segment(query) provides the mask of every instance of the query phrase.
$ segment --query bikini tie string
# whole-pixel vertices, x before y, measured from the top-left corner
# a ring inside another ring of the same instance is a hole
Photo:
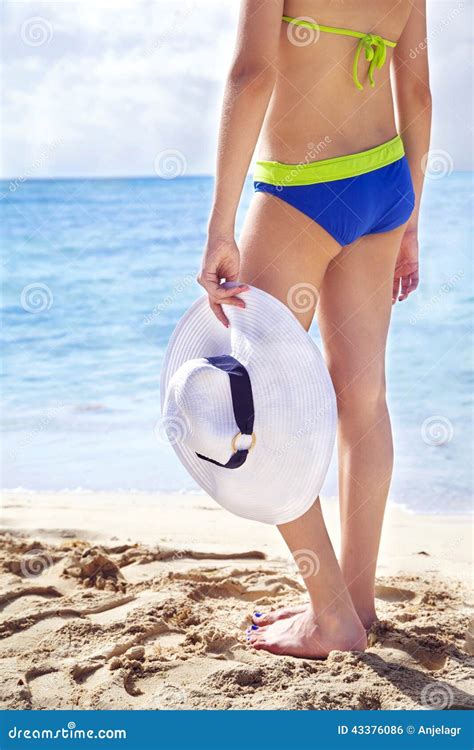
[[[358,66],[360,54],[364,50],[366,59],[369,63],[368,76],[371,88],[375,86],[375,83],[373,75],[375,68],[382,68],[386,59],[386,44],[384,39],[378,35],[368,34],[361,38],[358,44],[354,58],[353,67],[353,80],[358,89],[362,90],[363,87],[358,78]]]

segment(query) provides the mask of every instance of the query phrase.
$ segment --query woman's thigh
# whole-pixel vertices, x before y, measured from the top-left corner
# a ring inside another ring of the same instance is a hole
[[[385,358],[386,343],[392,308],[392,289],[395,265],[404,230],[404,226],[387,233],[369,235],[346,247],[329,265],[323,282],[318,310],[318,320],[323,340],[327,360],[338,396],[342,402],[351,402],[355,394],[363,394],[368,408],[371,395],[377,398],[384,386]]]
[[[239,281],[251,284],[273,295],[290,308],[306,329],[310,326],[327,266],[340,250],[340,245],[321,227],[302,213],[278,198],[264,193],[255,193],[239,240],[241,259]]]

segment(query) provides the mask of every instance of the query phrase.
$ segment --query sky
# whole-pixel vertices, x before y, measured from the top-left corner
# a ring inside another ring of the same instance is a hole
[[[2,152],[0,178],[17,179],[48,177],[154,175],[177,169],[186,174],[213,174],[221,97],[234,42],[239,0],[69,0],[38,2],[4,0],[2,10]],[[472,95],[473,53],[472,24],[473,0],[428,0],[431,83],[434,105],[432,149],[448,152],[456,170],[472,169]]]

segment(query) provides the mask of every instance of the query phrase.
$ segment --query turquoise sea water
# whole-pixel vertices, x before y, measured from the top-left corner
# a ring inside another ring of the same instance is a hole
[[[198,489],[154,429],[159,415],[159,374],[164,351],[173,327],[200,290],[194,279],[199,266],[213,184],[210,176],[171,179],[55,180],[0,183],[3,268],[3,417],[2,486],[49,490],[66,488],[166,490]],[[472,388],[471,327],[472,304],[470,196],[472,192],[472,174],[456,173],[428,181],[423,206],[421,288],[408,301],[394,308],[388,356],[388,390],[395,435],[396,467],[390,498],[414,510],[436,513],[464,513],[470,505],[472,431],[470,396]],[[331,468],[323,494],[336,495],[335,466]],[[241,217],[252,192],[248,182],[241,209]]]

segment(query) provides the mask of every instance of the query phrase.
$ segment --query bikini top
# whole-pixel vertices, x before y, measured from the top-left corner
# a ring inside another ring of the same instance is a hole
[[[318,31],[355,37],[360,40],[357,46],[354,58],[352,72],[354,82],[357,88],[361,90],[364,89],[358,78],[358,66],[360,54],[364,50],[366,59],[369,63],[368,74],[370,84],[373,88],[375,85],[373,75],[375,68],[382,68],[386,59],[386,47],[396,48],[396,42],[385,39],[377,35],[334,27],[326,26],[301,19],[287,16],[282,16],[282,20],[288,23],[313,29]]]

